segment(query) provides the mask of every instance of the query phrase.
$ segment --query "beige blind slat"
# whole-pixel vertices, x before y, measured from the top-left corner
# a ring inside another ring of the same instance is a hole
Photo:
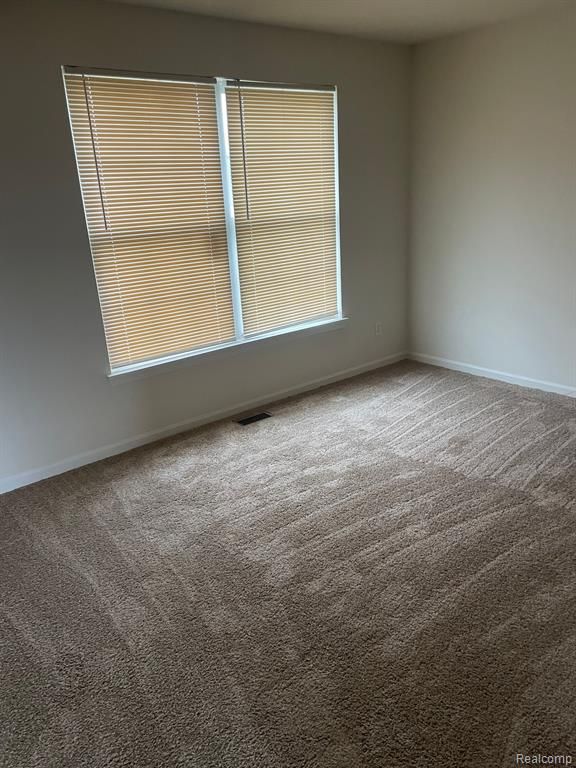
[[[215,94],[213,85],[65,74],[65,82],[84,203],[110,361],[111,369],[232,340],[235,334],[229,272],[225,214],[221,176]]]
[[[335,185],[334,96],[332,92],[311,92],[261,88],[228,87],[227,102],[240,283],[245,333],[250,334],[337,314],[337,229]]]

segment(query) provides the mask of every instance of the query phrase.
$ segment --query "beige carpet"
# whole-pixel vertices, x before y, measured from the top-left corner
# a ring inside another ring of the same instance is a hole
[[[516,765],[517,753],[576,756],[576,402],[408,362],[273,406],[274,417],[248,427],[223,422],[0,497],[0,765],[15,768],[173,768],[497,768]]]

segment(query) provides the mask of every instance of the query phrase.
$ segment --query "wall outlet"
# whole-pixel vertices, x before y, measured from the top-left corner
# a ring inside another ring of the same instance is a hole
[[[383,325],[380,321],[374,325],[374,332],[376,336],[381,336],[383,333]]]

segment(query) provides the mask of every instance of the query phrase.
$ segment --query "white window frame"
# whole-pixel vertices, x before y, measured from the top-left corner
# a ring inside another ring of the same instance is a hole
[[[234,315],[235,341],[240,342],[244,340],[244,331],[237,244],[231,164],[231,156],[229,140],[226,87],[226,81],[222,78],[216,78],[216,106],[219,140],[219,147],[226,226],[233,313]]]
[[[337,314],[277,328],[266,332],[250,334],[244,333],[233,193],[226,91],[227,86],[236,85],[238,81],[226,77],[204,78],[191,77],[65,66],[62,73],[73,71],[95,75],[154,79],[159,81],[206,82],[214,85],[218,130],[220,162],[226,223],[226,231],[235,336],[233,340],[121,366],[112,369],[108,363],[107,377],[114,377],[200,356],[294,333],[305,334],[334,329],[348,319],[343,315],[342,300],[340,234],[338,116],[337,90],[335,86],[325,87],[241,81],[243,88],[260,87],[291,91],[323,92],[330,91],[333,95],[336,242],[336,274]]]

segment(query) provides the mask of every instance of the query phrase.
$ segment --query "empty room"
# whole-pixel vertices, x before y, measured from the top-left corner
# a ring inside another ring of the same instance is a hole
[[[576,2],[570,0],[5,0],[0,5],[0,57],[2,61],[0,300],[0,768],[504,768],[522,765],[576,765]]]

